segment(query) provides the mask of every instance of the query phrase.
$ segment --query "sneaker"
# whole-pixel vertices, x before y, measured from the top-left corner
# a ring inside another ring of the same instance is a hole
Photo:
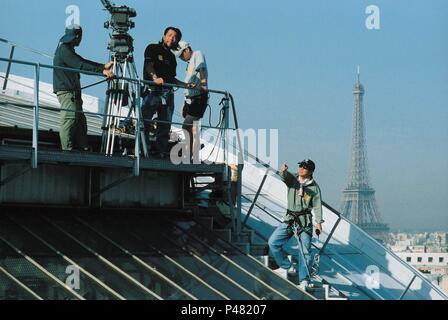
[[[309,287],[309,281],[307,279],[303,279],[305,280],[302,280],[298,286],[301,289],[305,291],[306,291],[306,288]]]
[[[287,274],[288,270],[281,268],[277,268],[279,269],[272,270],[281,277],[287,279]]]

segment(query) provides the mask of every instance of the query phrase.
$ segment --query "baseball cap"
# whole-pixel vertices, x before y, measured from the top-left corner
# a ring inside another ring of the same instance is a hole
[[[305,159],[298,163],[300,167],[302,167],[309,170],[314,171],[315,169],[315,164],[312,160],[308,159]]]
[[[181,56],[183,51],[189,47],[190,47],[190,44],[188,42],[184,41],[179,41],[177,49],[175,52],[176,57],[180,57]]]
[[[61,37],[60,42],[65,43],[69,43],[73,41],[77,36],[82,35],[82,30],[81,26],[75,24],[70,26],[65,29],[65,35]]]

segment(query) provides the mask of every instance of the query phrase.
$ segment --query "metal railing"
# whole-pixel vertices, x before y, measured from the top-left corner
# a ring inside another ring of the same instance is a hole
[[[32,165],[33,169],[37,167],[38,139],[40,102],[39,101],[39,82],[41,69],[56,69],[68,72],[80,73],[88,75],[103,77],[102,74],[70,68],[37,63],[33,62],[10,59],[0,57],[0,61],[10,63],[30,66],[34,68],[34,94],[33,117],[33,131],[32,146],[33,150]],[[219,128],[210,126],[201,125],[201,127],[206,128],[223,129],[226,133],[229,130],[235,130],[238,136],[239,152],[243,153],[239,137],[236,110],[233,98],[227,91],[209,89],[208,92],[225,96],[223,102],[224,116],[223,127]],[[119,118],[126,118],[137,121],[135,139],[135,155],[136,159],[140,158],[139,147],[139,134],[138,130],[141,126],[142,119],[139,116],[139,112],[134,112],[138,117],[124,117],[111,114],[95,112],[73,111],[74,112],[81,112],[85,114],[91,114],[101,116],[113,116]],[[143,80],[124,77],[115,77],[116,80],[124,80],[130,82],[136,83],[138,89],[143,85],[155,86],[155,82]],[[229,157],[228,155],[230,151],[228,147],[228,135],[227,133],[222,136],[222,143],[224,151],[224,163],[228,164]],[[139,108],[141,94],[140,90],[137,90],[136,104],[136,108]],[[168,88],[185,88],[184,86],[169,84],[164,84],[163,87]],[[230,111],[232,112],[235,124],[234,128],[230,128]],[[139,167],[137,162],[136,169],[136,176],[139,172]],[[182,123],[170,122],[172,124],[180,124]],[[60,111],[54,108],[53,111]],[[47,107],[45,109],[51,109]]]

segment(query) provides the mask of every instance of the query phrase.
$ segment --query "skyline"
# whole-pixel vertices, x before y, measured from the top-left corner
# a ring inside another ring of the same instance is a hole
[[[282,1],[278,4],[265,0],[254,3],[230,1],[207,2],[195,0],[188,3],[173,1],[148,5],[142,1],[115,1],[116,5],[124,4],[137,9],[136,28],[130,31],[134,38],[137,69],[141,69],[145,45],[159,40],[163,30],[168,25],[179,26],[188,42],[205,53],[210,71],[210,88],[228,89],[236,99],[241,128],[279,128],[279,162],[288,162],[292,171],[297,160],[311,157],[317,164],[316,178],[322,189],[324,200],[338,210],[349,175],[353,101],[351,91],[356,79],[356,66],[361,65],[361,81],[365,88],[366,137],[369,173],[383,219],[393,229],[419,229],[448,231],[448,217],[446,211],[448,168],[448,94],[446,87],[448,80],[447,44],[448,24],[443,14],[448,11],[448,3],[442,0],[422,1],[344,1],[330,4],[325,1]],[[77,50],[85,58],[105,62],[108,31],[101,26],[108,18],[99,1],[46,1],[36,2],[2,0],[5,9],[0,14],[0,36],[49,53],[53,52],[63,31],[67,5],[77,4],[80,8],[82,25],[85,31],[83,43]],[[381,30],[367,30],[365,8],[373,4],[381,8]],[[36,56],[17,51],[17,58],[36,60]],[[178,78],[183,79],[185,63],[178,61]],[[103,88],[86,91],[101,97]],[[31,76],[30,72],[12,68],[19,75]],[[176,98],[176,110],[181,106],[181,93]],[[47,74],[41,80],[51,83],[51,76]],[[8,52],[0,46],[1,57],[7,56]],[[95,80],[84,77],[85,85]],[[208,28],[197,25],[201,20]]]

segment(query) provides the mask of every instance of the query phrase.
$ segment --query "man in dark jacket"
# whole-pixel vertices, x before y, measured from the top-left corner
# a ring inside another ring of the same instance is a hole
[[[86,117],[83,113],[81,94],[80,74],[76,72],[71,72],[55,68],[53,71],[53,90],[56,95],[61,106],[60,119],[60,129],[59,134],[61,142],[61,146],[63,150],[71,150],[75,149],[82,150],[88,150],[87,131]],[[111,70],[113,62],[102,64],[90,61],[83,58],[76,53],[74,48],[79,45],[82,39],[82,30],[80,26],[75,25],[66,29],[65,34],[61,39],[55,53],[53,64],[55,66],[77,69],[85,71],[100,73],[107,77],[113,77],[113,73]]]
[[[181,32],[178,28],[172,27],[166,27],[162,40],[156,44],[149,44],[146,49],[144,55],[145,60],[143,74],[144,80],[153,81],[156,85],[173,84],[186,86],[187,84],[176,79],[176,70],[177,64],[175,55],[170,50],[175,50],[182,36]],[[152,152],[164,156],[168,151],[168,144],[172,118],[174,110],[174,94],[173,89],[154,86],[149,88],[150,92],[145,97],[142,104],[142,114],[145,121],[145,133],[148,134],[152,118],[157,112],[159,123],[157,124],[156,139],[156,143],[152,147]],[[188,87],[194,88],[194,84],[188,85]]]

